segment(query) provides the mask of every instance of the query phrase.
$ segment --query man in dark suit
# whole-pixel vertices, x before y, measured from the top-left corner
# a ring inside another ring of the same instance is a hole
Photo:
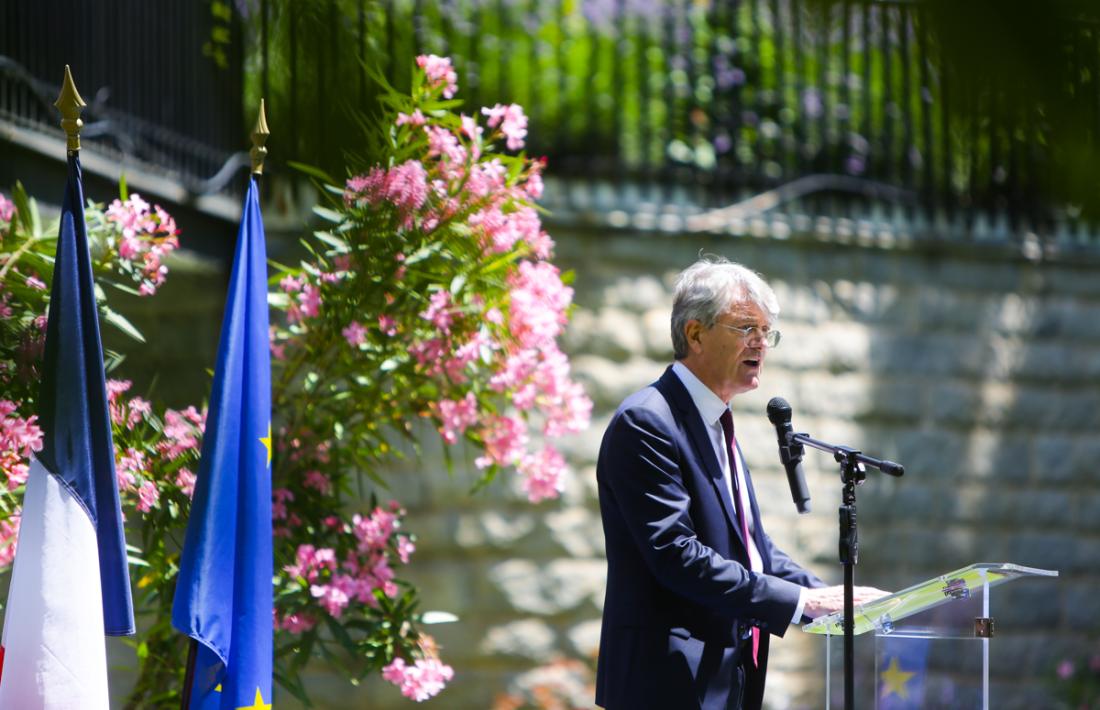
[[[733,396],[756,389],[767,352],[780,341],[774,326],[780,308],[772,289],[755,273],[738,264],[714,259],[699,261],[679,275],[671,319],[675,361],[656,382],[626,399],[615,413],[604,436],[596,469],[607,553],[608,574],[595,701],[609,710],[754,710],[762,706],[769,634],[782,636],[790,624],[843,608],[843,587],[829,587],[778,549],[764,532],[749,473],[736,442],[729,403]],[[856,603],[868,601],[883,593],[869,588],[857,588]]]

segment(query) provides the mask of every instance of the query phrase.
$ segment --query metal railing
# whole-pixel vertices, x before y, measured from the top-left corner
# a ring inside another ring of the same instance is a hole
[[[1093,225],[1079,223],[1072,205],[1059,204],[1045,192],[1055,167],[1044,149],[1048,125],[1009,101],[1007,88],[1016,76],[990,75],[988,90],[977,93],[957,88],[921,3],[900,1],[747,0],[720,2],[629,0],[387,0],[379,3],[362,0],[261,0],[250,25],[264,96],[271,96],[272,113],[290,121],[290,153],[316,158],[326,153],[315,138],[333,124],[341,102],[369,108],[373,94],[358,61],[381,67],[394,86],[407,86],[414,56],[424,51],[452,57],[460,76],[460,95],[470,110],[498,102],[522,103],[530,118],[529,153],[549,156],[549,174],[572,181],[604,181],[642,195],[648,204],[687,200],[702,211],[776,189],[792,198],[784,208],[806,214],[854,214],[937,231],[947,238],[996,237],[1012,239],[1030,232],[1092,242]],[[1069,91],[1088,120],[1089,141],[1100,133],[1100,31],[1087,23],[1070,21],[1061,29],[1068,60],[1080,66],[1082,79]],[[796,191],[780,189],[810,175],[819,176]]]
[[[88,147],[118,161],[145,167],[176,180],[195,195],[222,192],[231,181],[237,152],[247,148],[242,92],[243,46],[239,20],[212,12],[209,3],[150,3],[139,0],[113,0],[103,3],[57,0],[47,3],[18,1],[0,4],[0,120],[32,131],[61,136],[53,103],[57,96],[64,66],[69,64],[86,103],[83,137]]]

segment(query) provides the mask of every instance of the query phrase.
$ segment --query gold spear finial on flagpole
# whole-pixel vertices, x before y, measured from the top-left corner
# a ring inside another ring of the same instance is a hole
[[[253,175],[262,175],[265,158],[268,152],[265,146],[266,140],[270,134],[266,120],[264,99],[261,98],[257,121],[254,129],[251,135],[251,139],[253,146],[250,152],[252,171]]]
[[[81,110],[86,104],[79,94],[73,81],[69,65],[65,65],[63,84],[57,100],[54,105],[58,108],[62,116],[61,125],[67,136],[67,146],[69,153],[80,151],[80,140],[79,136],[83,123],[80,118]]]

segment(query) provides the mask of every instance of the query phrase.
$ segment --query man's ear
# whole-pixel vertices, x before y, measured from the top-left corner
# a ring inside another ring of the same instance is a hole
[[[701,351],[702,345],[701,340],[701,336],[705,329],[701,322],[693,319],[688,321],[684,327],[684,332],[690,352],[697,352]]]

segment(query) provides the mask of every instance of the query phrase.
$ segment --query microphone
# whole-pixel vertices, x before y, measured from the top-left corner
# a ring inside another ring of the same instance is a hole
[[[767,404],[767,417],[775,426],[777,434],[780,458],[786,472],[793,500],[799,513],[804,514],[811,510],[810,497],[801,464],[803,449],[802,444],[789,441],[789,435],[794,432],[791,425],[792,411],[787,401],[781,397],[774,397]]]

